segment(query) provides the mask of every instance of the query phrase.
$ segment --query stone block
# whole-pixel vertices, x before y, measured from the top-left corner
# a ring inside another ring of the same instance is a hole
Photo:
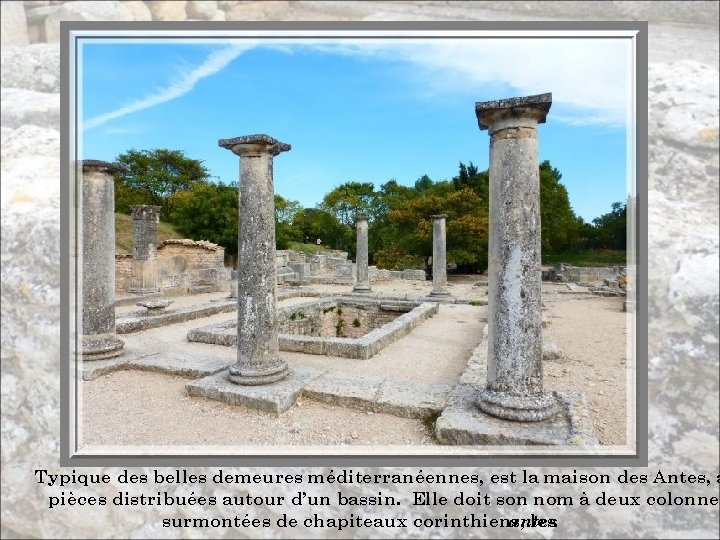
[[[130,360],[126,352],[126,356],[107,359],[96,360],[89,362],[82,362],[82,379],[85,381],[90,381],[107,374],[124,369],[126,369],[127,365]]]
[[[188,18],[209,20],[212,19],[215,14],[218,10],[217,2],[213,0],[204,0],[200,1],[187,1],[186,12]]]
[[[22,3],[17,1],[0,2],[0,43],[3,48],[15,46],[23,47],[29,44],[28,35],[27,22],[24,8]],[[3,87],[5,85],[3,79]]]
[[[48,42],[58,42],[60,38],[60,21],[125,21],[132,20],[132,15],[125,7],[123,2],[113,0],[104,2],[89,1],[80,0],[62,4],[59,9],[48,14],[45,20],[45,37]]]
[[[373,404],[384,379],[377,377],[370,377],[340,372],[327,372],[322,376],[317,378],[307,384],[303,390],[303,395],[307,398],[338,406],[357,408],[365,410],[373,410]]]
[[[212,356],[204,357],[184,355],[171,355],[163,353],[159,353],[134,360],[130,360],[126,365],[128,368],[147,371],[153,371],[194,378],[203,377],[217,373],[227,368],[234,363],[234,359],[223,358]]]
[[[120,334],[125,334],[158,327],[208,316],[233,311],[237,309],[237,303],[233,300],[227,301],[208,303],[197,306],[191,306],[156,315],[150,316],[143,312],[135,312],[116,319],[116,332]]]
[[[186,6],[187,2],[182,0],[175,1],[146,1],[154,20],[165,21],[169,21],[186,20]]]
[[[152,14],[150,10],[147,6],[145,2],[141,0],[125,0],[123,4],[127,10],[134,21],[152,21]]]
[[[1,57],[0,68],[3,88],[18,88],[40,92],[59,93],[60,89],[60,69],[59,50],[57,45],[51,44],[38,43],[21,48],[11,47],[7,48],[3,47],[0,53]],[[7,3],[0,3],[3,7]]]
[[[384,380],[381,385],[373,408],[374,412],[384,413],[407,418],[428,418],[438,414],[447,406],[452,388],[452,385],[415,383]]]
[[[402,279],[411,280],[419,280],[426,281],[426,274],[424,270],[414,269],[406,269],[402,271]]]
[[[277,414],[284,412],[294,405],[301,393],[303,386],[323,373],[319,370],[301,367],[293,367],[286,378],[270,384],[263,385],[249,386],[234,384],[228,380],[228,372],[224,370],[216,374],[188,383],[186,389],[189,396],[196,397],[201,397],[226,403]]]
[[[584,396],[580,392],[566,391],[556,393],[561,405],[559,412],[554,417],[538,422],[523,422],[501,419],[482,412],[475,402],[477,398],[478,388],[470,385],[457,385],[453,391],[450,404],[442,413],[435,424],[436,437],[440,443],[452,445],[515,446],[569,446],[586,449],[593,449],[599,444]]]
[[[3,127],[16,128],[29,124],[45,128],[59,125],[60,111],[60,99],[59,94],[52,94],[14,88],[1,88],[0,93],[0,103]]]

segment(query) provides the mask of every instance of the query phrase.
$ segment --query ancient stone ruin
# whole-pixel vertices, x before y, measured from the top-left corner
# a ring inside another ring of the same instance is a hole
[[[490,133],[490,190],[491,198],[489,268],[488,370],[487,387],[479,394],[478,405],[483,411],[510,420],[543,420],[555,414],[558,408],[556,397],[543,391],[541,319],[540,202],[537,138],[537,123],[544,123],[551,104],[551,94],[479,103],[476,108],[479,128]]]
[[[300,397],[411,418],[434,418],[434,435],[440,443],[467,445],[590,445],[598,443],[582,394],[571,389],[548,392],[544,386],[543,361],[562,357],[556,345],[542,334],[546,324],[541,297],[540,219],[537,126],[545,121],[552,102],[550,93],[532,96],[476,103],[478,126],[490,134],[490,262],[486,302],[457,298],[451,292],[447,274],[446,214],[433,215],[432,288],[426,290],[424,270],[389,272],[368,265],[368,216],[361,215],[356,218],[357,247],[355,264],[348,260],[347,253],[330,251],[311,255],[275,250],[273,159],[292,147],[263,133],[219,140],[219,145],[240,157],[239,208],[240,219],[237,270],[225,273],[224,289],[231,294],[193,303],[179,297],[174,309],[167,309],[172,301],[152,296],[166,289],[169,263],[178,266],[172,272],[193,276],[185,294],[219,292],[216,266],[224,255],[219,246],[188,240],[170,240],[157,247],[157,207],[134,206],[135,238],[130,293],[147,296],[136,304],[145,309],[114,317],[114,262],[107,247],[113,245],[112,164],[84,162],[84,318],[83,353],[85,358],[108,358],[119,353],[123,343],[114,334],[129,334],[224,313],[236,313],[225,321],[195,325],[186,333],[187,343],[235,348],[235,361],[229,362],[223,354],[202,357],[156,351],[84,371],[88,380],[115,368],[153,369],[197,378],[185,385],[188,395],[279,413],[292,408]],[[400,383],[394,380],[298,365],[289,366],[285,353],[324,357],[332,361],[373,361],[440,312],[441,307],[455,304],[481,306],[477,314],[487,324],[457,384]],[[413,298],[388,295],[373,289],[371,282],[418,278],[418,292]],[[198,249],[211,254],[210,265],[197,261],[189,271],[189,254],[162,257],[176,249]],[[353,285],[352,291],[329,293],[308,287],[312,285]],[[210,280],[204,289],[200,279]]]
[[[442,214],[438,215],[433,215],[433,257],[432,261],[433,267],[433,288],[430,297],[446,297],[451,295],[447,289],[447,268],[446,245],[446,215]]]
[[[274,209],[273,158],[279,154],[290,150],[291,146],[265,135],[250,135],[229,139],[220,140],[219,145],[240,156],[239,211],[243,218],[240,222],[238,257],[238,287],[242,294],[238,294],[237,363],[229,369],[229,381],[244,385],[258,385],[271,383],[285,378],[288,373],[287,362],[279,356],[278,331],[276,316],[276,277]]]
[[[98,360],[120,356],[124,342],[116,337],[115,318],[115,302],[114,253],[115,233],[114,210],[114,184],[113,175],[123,170],[122,166],[98,160],[86,160],[78,163],[78,173],[81,177],[82,207],[82,276],[82,355],[84,360]]]
[[[356,283],[352,292],[366,293],[371,291],[369,276],[368,261],[368,217],[365,215],[359,215],[356,220],[357,245],[356,250],[357,272]]]
[[[160,207],[148,205],[136,205],[131,207],[132,212],[134,248],[132,263],[131,285],[129,291],[135,294],[146,294],[158,292],[157,273],[157,248],[158,240],[157,229]]]

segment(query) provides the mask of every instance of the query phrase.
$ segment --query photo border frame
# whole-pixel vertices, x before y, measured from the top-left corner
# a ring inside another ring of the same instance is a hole
[[[647,21],[517,22],[494,21],[460,22],[212,22],[207,21],[177,22],[73,22],[60,23],[61,113],[61,165],[60,296],[61,314],[60,337],[61,348],[60,383],[60,466],[264,466],[277,467],[300,466],[524,466],[618,466],[635,467],[648,465],[648,239],[647,229],[648,127],[648,36]],[[636,233],[628,238],[629,257],[634,255],[636,280],[635,347],[635,453],[618,455],[528,454],[503,453],[500,445],[496,455],[417,455],[327,454],[299,455],[202,455],[162,454],[128,455],[103,454],[91,455],[78,453],[75,442],[78,418],[77,401],[73,401],[77,385],[77,370],[71,370],[71,361],[79,352],[78,326],[78,258],[75,250],[79,232],[73,216],[79,211],[77,193],[78,179],[71,151],[77,149],[78,132],[70,122],[77,111],[77,93],[71,94],[71,83],[77,76],[77,40],[89,38],[95,32],[122,31],[206,31],[218,32],[225,31],[388,31],[625,31],[634,32],[635,64],[635,217],[629,220],[629,231]]]

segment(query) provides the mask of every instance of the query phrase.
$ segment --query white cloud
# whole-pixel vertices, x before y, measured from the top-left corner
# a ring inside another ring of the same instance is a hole
[[[260,46],[291,54],[299,49],[307,48],[324,53],[376,58],[409,64],[415,71],[412,75],[419,84],[422,95],[441,99],[450,92],[472,92],[477,101],[496,99],[510,96],[487,95],[488,86],[510,86],[520,95],[553,92],[554,120],[573,125],[586,124],[624,125],[627,117],[629,78],[629,41],[620,39],[587,39],[527,38],[497,39],[483,38],[479,39],[434,39],[414,40],[383,39],[373,40],[350,39],[332,43],[326,40],[298,41],[289,40],[247,41],[215,51],[198,67],[187,66],[170,85],[154,93],[113,111],[93,117],[83,124],[84,129],[91,129],[114,119],[167,102],[190,92],[200,80],[220,72],[245,51]]]
[[[190,92],[199,81],[215,74],[227,67],[234,59],[247,50],[253,48],[255,44],[247,43],[242,45],[234,45],[212,52],[201,65],[189,68],[178,75],[177,79],[167,86],[148,96],[121,107],[110,112],[93,117],[83,123],[83,129],[88,130],[101,125],[111,120],[119,118],[131,113],[137,112],[175,99]]]
[[[317,50],[353,56],[373,56],[392,60],[409,62],[418,70],[415,76],[423,85],[425,94],[437,97],[460,90],[477,92],[477,101],[496,99],[509,96],[482,95],[483,90],[489,86],[506,85],[516,90],[518,95],[530,95],[552,91],[555,108],[562,108],[562,113],[554,115],[556,120],[574,124],[599,124],[624,125],[627,117],[629,78],[629,39],[587,39],[519,38],[515,39],[432,39],[412,43],[396,40],[362,42],[355,40],[336,45],[318,43],[310,45]]]

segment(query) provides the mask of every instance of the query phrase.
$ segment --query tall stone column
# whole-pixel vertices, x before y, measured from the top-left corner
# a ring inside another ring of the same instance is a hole
[[[237,362],[230,368],[229,381],[243,385],[261,385],[281,380],[288,375],[288,364],[279,356],[278,329],[276,314],[275,217],[273,175],[273,157],[283,152],[290,150],[291,146],[266,135],[261,134],[219,140],[219,146],[230,150],[240,157],[239,212],[238,283],[238,321]]]
[[[82,171],[82,341],[82,360],[97,360],[115,357],[121,355],[124,344],[116,335],[115,316],[115,227],[114,175],[124,170],[121,165],[95,160],[87,160],[80,162]]]
[[[447,268],[446,245],[446,214],[432,215],[433,223],[433,288],[430,297],[447,297],[451,296],[447,289]]]
[[[368,217],[365,215],[358,215],[356,218],[356,232],[357,236],[356,247],[356,283],[352,292],[370,292],[371,290],[369,275],[368,258]]]
[[[543,388],[541,286],[541,234],[537,124],[544,122],[552,101],[551,93],[539,95],[476,103],[476,114],[480,130],[490,131],[490,201],[488,358],[487,385],[480,393],[478,405],[485,413],[510,420],[537,421],[548,418],[558,412],[558,400],[554,393],[546,393]]]
[[[136,205],[131,207],[134,230],[134,248],[131,278],[131,286],[128,292],[139,294],[150,294],[158,291],[157,274],[157,251],[159,212],[161,207],[148,205]]]

